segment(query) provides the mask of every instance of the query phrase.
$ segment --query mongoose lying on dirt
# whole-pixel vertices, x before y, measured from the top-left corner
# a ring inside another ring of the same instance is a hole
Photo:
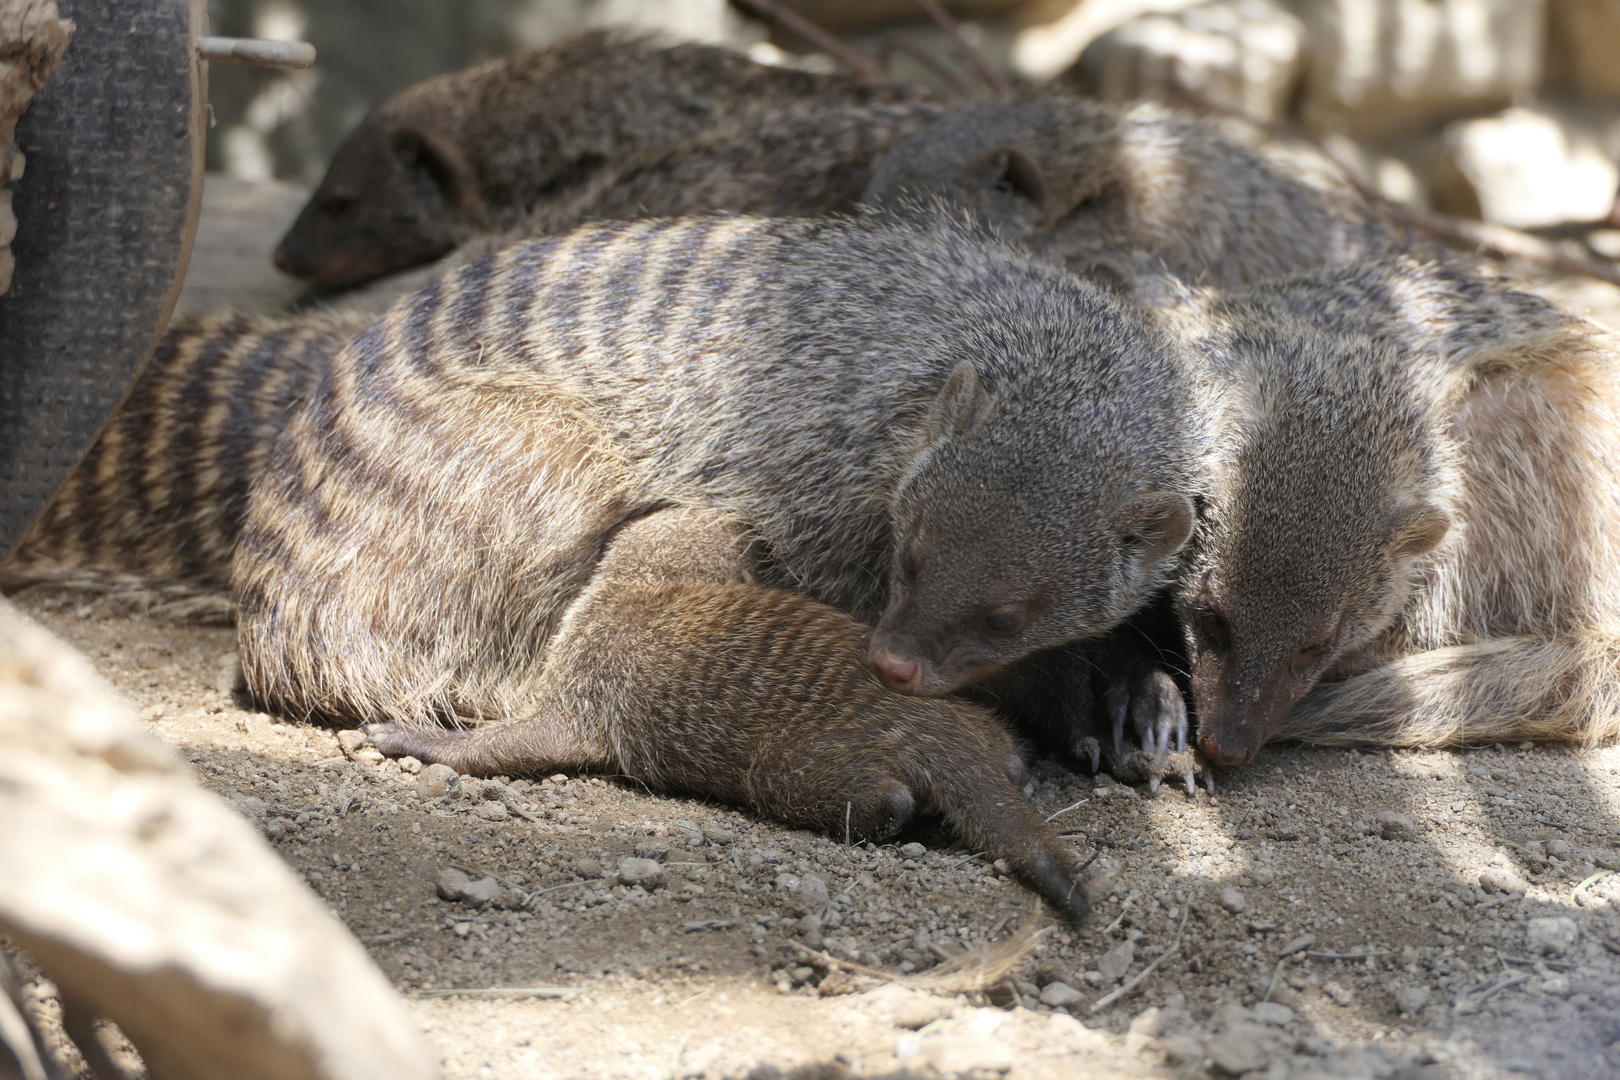
[[[619,166],[628,156],[690,137],[739,112],[766,112],[788,105],[859,106],[919,99],[922,94],[893,87],[872,88],[849,78],[760,65],[731,50],[693,43],[666,44],[622,32],[596,31],[554,45],[424,80],[379,103],[338,146],[327,173],[276,251],[276,262],[285,272],[330,289],[345,288],[434,260],[474,233],[505,229],[539,205],[572,197],[602,172]]]
[[[561,767],[603,769],[630,775],[664,791],[685,791],[752,806],[784,823],[849,839],[888,838],[922,810],[940,814],[971,847],[998,852],[1069,918],[1083,918],[1087,907],[1073,854],[1053,835],[1019,790],[1025,778],[1022,760],[1003,724],[984,709],[955,700],[907,698],[886,691],[865,663],[867,629],[836,609],[792,592],[749,583],[755,569],[746,529],[722,512],[667,508],[630,522],[616,532],[591,576],[560,619],[522,720],[454,731],[387,723],[369,728],[373,742],[387,753],[449,764],[460,771],[511,774],[549,772]],[[757,652],[766,643],[791,650],[791,658]]]
[[[514,247],[438,281],[353,342],[287,430],[254,492],[232,575],[248,687],[266,705],[294,715],[431,727],[504,721],[533,726],[538,746],[554,743],[543,699],[552,643],[617,530],[669,506],[723,510],[745,525],[757,550],[757,580],[877,624],[867,650],[876,670],[931,695],[947,693],[1031,652],[1108,629],[1158,586],[1192,526],[1181,357],[1148,331],[1134,306],[1004,246],[946,224],[924,231],[867,220],[800,221],[718,217],[600,225]],[[804,678],[791,629],[763,631],[731,678],[787,687]],[[855,676],[840,668],[821,675],[842,684]]]
[[[369,314],[321,313],[281,317],[216,316],[176,318],[136,383],[84,457],[0,568],[0,589],[9,594],[36,585],[67,587],[122,599],[155,613],[203,621],[229,621],[229,564],[246,510],[249,483],[261,472],[275,439],[341,348],[373,320]]]
[[[1269,738],[1296,738],[1316,743],[1429,746],[1529,739],[1593,741],[1620,733],[1620,357],[1606,331],[1496,281],[1452,268],[1398,259],[1317,270],[1228,294],[1198,293],[1171,315],[1206,366],[1201,412],[1208,417],[1208,490],[1178,596],[1186,627],[1201,749],[1218,764],[1247,763]]]
[[[1414,235],[1352,191],[1316,186],[1251,150],[1231,123],[1179,114],[1154,104],[1114,105],[1053,94],[960,107],[887,153],[862,201],[906,213],[935,213],[933,198],[943,197],[1040,255],[1065,262],[1077,271],[1121,277],[1128,286],[1144,276],[1171,274],[1196,284],[1238,285],[1304,268],[1409,251],[1440,258],[1447,252],[1433,240]]]

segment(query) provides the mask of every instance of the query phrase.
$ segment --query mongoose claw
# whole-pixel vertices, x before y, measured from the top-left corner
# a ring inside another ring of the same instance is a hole
[[[1179,777],[1189,794],[1195,790],[1195,776],[1204,768],[1196,753],[1188,750],[1188,712],[1185,699],[1169,674],[1160,668],[1144,666],[1112,680],[1103,699],[1112,727],[1113,753],[1093,754],[1093,771],[1101,760],[1111,775],[1126,783],[1146,783],[1151,793],[1158,791],[1165,777]]]

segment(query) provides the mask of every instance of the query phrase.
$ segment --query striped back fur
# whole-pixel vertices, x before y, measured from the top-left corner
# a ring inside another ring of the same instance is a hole
[[[925,575],[927,589],[972,608],[987,588],[1038,590],[1045,600],[1020,640],[1026,650],[1107,628],[1159,580],[1120,551],[1122,540],[1099,523],[1134,493],[1181,485],[1191,468],[1176,361],[1130,305],[986,237],[943,222],[922,230],[867,219],[781,220],[723,217],[603,224],[509,248],[443,279],[395,308],[340,355],[307,409],[291,424],[254,496],[234,575],[244,662],[252,689],[287,712],[408,721],[521,715],[560,611],[588,579],[603,546],[624,522],[671,504],[724,510],[745,523],[762,549],[761,583],[805,593],[870,622],[884,607],[896,535],[961,541]],[[966,367],[984,384],[986,401],[953,421],[932,411],[949,377]]]
[[[118,595],[173,617],[227,618],[230,559],[246,508],[249,482],[262,470],[271,445],[340,349],[371,321],[369,314],[321,313],[280,317],[221,315],[176,318],[143,372],[90,449],[0,569],[0,588],[9,594],[32,586],[53,585]]]

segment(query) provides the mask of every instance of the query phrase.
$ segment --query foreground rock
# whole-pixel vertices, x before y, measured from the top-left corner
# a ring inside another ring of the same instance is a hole
[[[0,931],[28,952],[73,1009],[113,1020],[140,1051],[150,1076],[174,1080],[355,1080],[383,1076],[412,1080],[437,1074],[402,1004],[357,943],[269,849],[246,821],[196,785],[173,753],[139,727],[84,659],[0,601],[0,822]]]

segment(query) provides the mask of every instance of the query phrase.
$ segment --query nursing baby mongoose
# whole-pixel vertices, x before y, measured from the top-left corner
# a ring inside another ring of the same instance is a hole
[[[1228,123],[1185,115],[1148,103],[1118,106],[1053,93],[1011,101],[979,103],[954,110],[890,152],[877,169],[863,201],[903,213],[934,213],[933,198],[945,198],[1031,250],[1080,270],[1122,277],[1129,286],[1141,277],[1168,274],[1199,284],[1238,285],[1305,268],[1408,251],[1438,258],[1448,253],[1434,241],[1412,234],[1356,193],[1316,186],[1251,150]]]
[[[846,76],[824,75],[759,64],[731,50],[694,43],[667,44],[623,32],[595,31],[537,50],[424,80],[377,104],[339,145],[322,181],[276,251],[277,265],[324,288],[346,288],[436,259],[473,233],[504,229],[538,205],[571,196],[603,171],[615,168],[629,155],[688,138],[739,112],[765,112],[792,104],[835,107],[915,100],[924,95],[896,87],[868,87]]]
[[[1606,331],[1494,280],[1446,267],[1396,259],[1314,271],[1227,294],[1194,294],[1171,316],[1205,366],[1200,414],[1208,418],[1207,493],[1178,594],[1188,639],[1201,749],[1219,764],[1245,763],[1272,737],[1320,743],[1425,746],[1527,739],[1593,741],[1620,732],[1620,354]]]
[[[249,483],[261,472],[275,439],[341,348],[373,320],[369,314],[325,313],[281,317],[225,315],[175,318],[137,381],[78,465],[0,568],[0,589],[9,594],[34,586],[63,587],[116,598],[169,617],[228,622],[230,561],[247,504]]]
[[[768,220],[724,217],[603,224],[513,247],[436,282],[352,343],[285,434],[253,495],[233,574],[243,665],[253,694],[291,715],[428,727],[508,721],[550,731],[545,693],[550,647],[617,530],[671,506],[723,511],[745,526],[757,551],[757,584],[792,591],[877,626],[857,667],[941,696],[1033,651],[1107,630],[1160,584],[1193,525],[1181,358],[1148,331],[1137,309],[1057,269],[945,222],[924,231],[867,220]],[[793,631],[763,628],[732,677],[769,688],[802,680]],[[855,676],[840,668],[823,674],[842,686]],[[681,779],[686,790],[704,790],[702,775]]]

